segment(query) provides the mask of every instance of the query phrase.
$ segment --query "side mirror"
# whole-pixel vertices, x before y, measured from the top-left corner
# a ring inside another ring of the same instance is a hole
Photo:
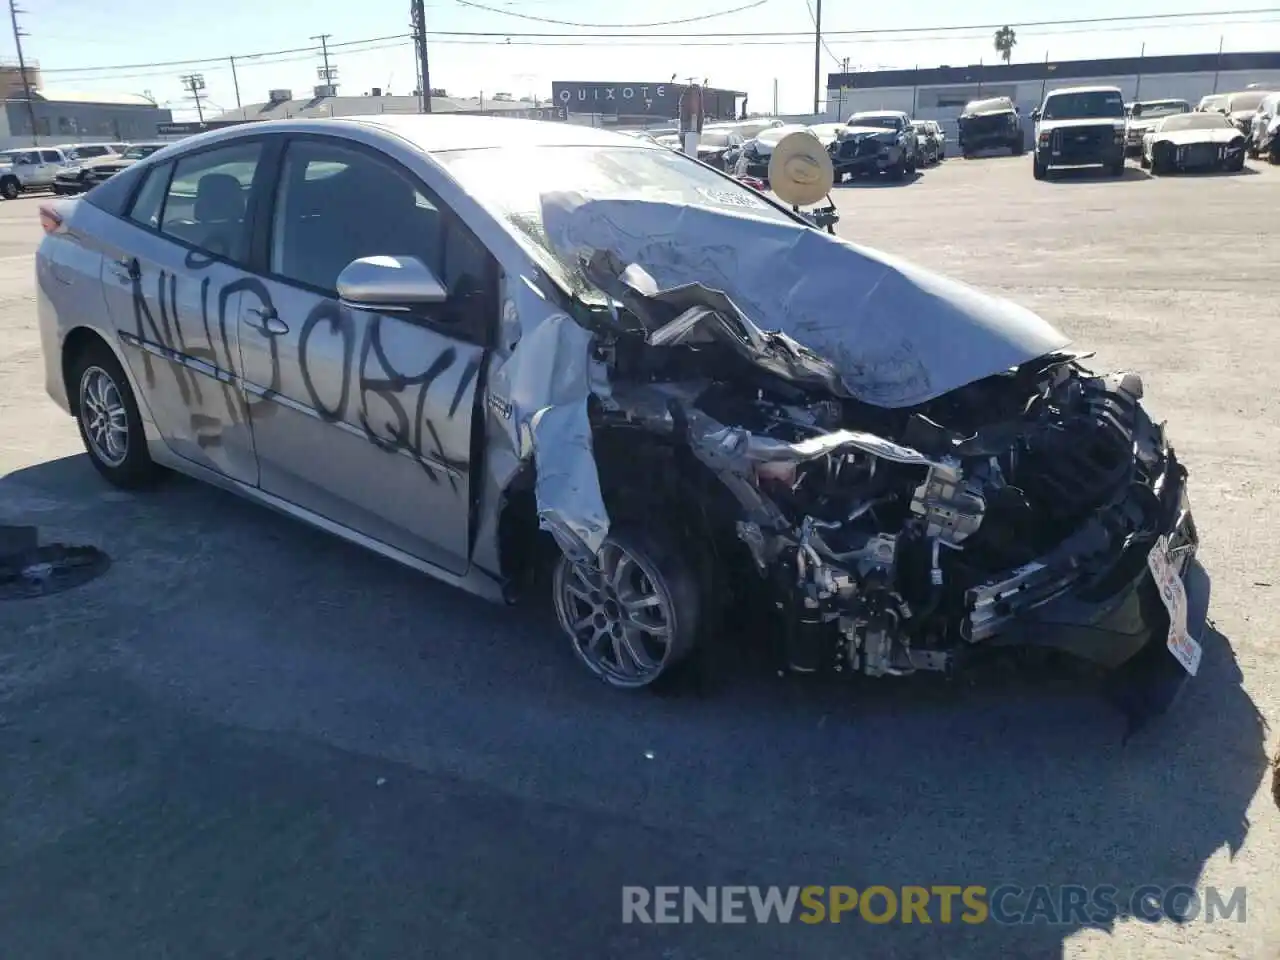
[[[444,303],[448,297],[447,290],[431,269],[415,256],[374,256],[354,260],[341,271],[335,283],[340,300],[353,308],[383,312],[404,312],[423,305]]]
[[[1039,122],[1042,116],[1042,112],[1040,108],[1034,108],[1031,113],[1031,117],[1034,122]]]

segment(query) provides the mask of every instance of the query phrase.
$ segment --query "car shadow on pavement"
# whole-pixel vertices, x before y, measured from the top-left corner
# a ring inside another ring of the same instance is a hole
[[[994,666],[956,681],[934,676],[827,681],[777,677],[767,660],[730,634],[719,638],[709,681],[660,696],[614,692],[585,675],[542,603],[493,606],[226,493],[177,477],[146,494],[123,494],[106,487],[81,454],[0,477],[0,522],[29,522],[107,550],[116,562],[105,576],[75,592],[0,610],[36,656],[42,643],[106,649],[86,683],[93,699],[139,695],[155,717],[131,723],[117,751],[151,779],[128,784],[117,764],[100,782],[37,769],[48,758],[34,747],[22,783],[45,785],[21,807],[45,831],[60,809],[83,817],[69,838],[17,862],[28,941],[45,921],[71,955],[87,955],[96,940],[60,920],[63,902],[96,902],[136,884],[158,884],[153,901],[189,921],[166,934],[175,955],[194,955],[202,922],[215,922],[226,954],[290,952],[292,945],[254,939],[277,909],[275,895],[232,866],[266,840],[254,821],[286,798],[290,817],[263,829],[316,820],[334,855],[308,909],[365,911],[348,935],[371,935],[385,910],[407,939],[346,956],[412,954],[440,916],[438,874],[452,877],[447,908],[495,938],[487,955],[518,956],[704,957],[847,957],[852,943],[874,956],[1061,957],[1066,939],[1086,927],[1109,931],[1142,885],[1195,887],[1210,856],[1240,851],[1249,828],[1246,812],[1268,771],[1264,722],[1244,687],[1228,638],[1209,630],[1200,669],[1170,713],[1122,745],[1123,724],[1092,683],[1054,665]],[[932,898],[929,923],[869,922],[854,909],[841,923],[623,926],[619,906],[621,884],[901,887],[975,886],[1004,891],[982,924],[966,923],[958,897],[948,923]],[[155,846],[133,811],[158,807],[169,790],[206,820],[164,820],[166,836],[210,835],[208,844]],[[1063,888],[1116,888],[1097,913],[1063,915]],[[379,822],[374,775],[397,784],[397,831]],[[58,707],[33,690],[37,714],[6,707],[6,725],[28,726]],[[190,758],[182,736],[156,736],[171,752],[150,760],[152,731],[190,729],[201,754]],[[325,744],[335,755],[296,770],[298,743]],[[297,876],[313,875],[320,853],[283,851]],[[239,915],[198,922],[202,903],[236,902]],[[62,729],[57,764],[67,763],[79,731]],[[505,804],[481,835],[467,817],[500,805]],[[172,771],[201,771],[205,800]],[[93,936],[126,936],[108,911]],[[1041,885],[1050,896],[1030,918],[1029,891]],[[138,913],[153,930],[159,913]],[[481,856],[484,871],[460,866]],[[359,805],[336,799],[355,789]]]
[[[1064,168],[1051,170],[1042,182],[1053,184],[1069,184],[1089,182],[1102,183],[1119,183],[1145,181],[1153,179],[1148,172],[1136,166],[1126,164],[1123,175],[1114,177],[1097,168]]]
[[[869,175],[847,178],[839,183],[833,185],[833,189],[880,188],[893,188],[909,186],[919,181],[924,175],[924,168],[918,168],[913,174],[904,176],[901,180],[895,180],[882,174]]]
[[[1246,163],[1244,167],[1237,171],[1216,170],[1202,171],[1171,171],[1157,175],[1160,179],[1169,178],[1182,178],[1207,179],[1230,178],[1244,176],[1258,175],[1259,171]],[[1148,176],[1157,176],[1148,174]]]

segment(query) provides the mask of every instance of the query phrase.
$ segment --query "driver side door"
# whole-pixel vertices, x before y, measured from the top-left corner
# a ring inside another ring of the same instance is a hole
[[[486,249],[418,178],[379,151],[335,136],[290,137],[278,176],[263,283],[243,292],[240,315],[240,350],[263,492],[455,574],[465,573],[469,563],[472,469],[478,465],[475,407],[489,336],[497,321],[497,265]],[[340,302],[336,278],[352,260],[379,255],[416,257],[435,273],[449,293],[446,303],[384,314]]]

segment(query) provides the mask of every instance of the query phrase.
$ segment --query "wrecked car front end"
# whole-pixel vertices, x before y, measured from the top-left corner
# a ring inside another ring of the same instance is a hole
[[[1185,490],[1185,474],[1164,432],[1142,408],[1142,381],[1135,375],[1095,376],[1054,327],[1019,306],[791,220],[747,190],[741,200],[702,191],[711,202],[605,197],[543,192],[536,241],[600,299],[567,310],[589,335],[582,355],[548,352],[547,391],[571,398],[564,444],[529,404],[538,518],[563,550],[556,611],[584,662],[616,686],[644,686],[691,653],[694,645],[679,623],[680,592],[703,592],[703,605],[730,606],[740,597],[766,598],[780,665],[793,671],[879,676],[955,670],[985,650],[1028,645],[1056,648],[1114,671],[1144,663],[1143,676],[1170,692],[1197,669],[1209,584],[1195,560],[1198,541]],[[618,528],[638,519],[642,535],[677,521],[684,528],[675,548],[636,557],[613,540]],[[662,556],[713,569],[662,591]],[[647,637],[665,631],[666,645],[642,652],[617,624]],[[1132,717],[1159,699],[1149,691],[1126,702]],[[612,666],[590,657],[612,644]]]

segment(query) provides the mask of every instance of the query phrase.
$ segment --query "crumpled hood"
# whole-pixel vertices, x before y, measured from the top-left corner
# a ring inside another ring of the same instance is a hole
[[[896,131],[881,127],[853,126],[847,126],[842,132],[844,138],[861,138],[867,136],[888,134],[889,135],[895,135]]]
[[[1209,142],[1216,143],[1228,143],[1241,137],[1241,133],[1237,130],[1222,128],[1185,130],[1164,132],[1155,135],[1155,141],[1160,142],[1165,142],[1177,145],[1184,145]]]
[[[576,193],[549,193],[543,196],[543,221],[550,244],[571,263],[596,250],[612,250],[622,262],[641,265],[663,290],[695,282],[727,294],[745,318],[763,330],[782,332],[832,363],[851,397],[889,408],[916,405],[1066,346],[1070,340],[1031,311],[905,261],[801,225],[764,219],[735,208],[718,209],[656,200],[588,198]]]

